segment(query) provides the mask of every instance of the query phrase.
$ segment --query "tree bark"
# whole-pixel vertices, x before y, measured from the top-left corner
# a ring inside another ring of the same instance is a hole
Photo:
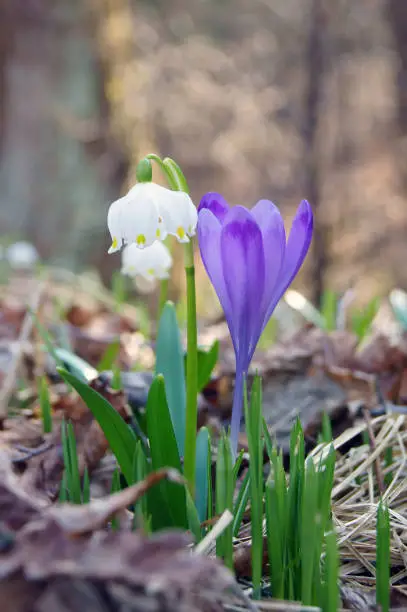
[[[305,69],[307,76],[304,110],[304,171],[305,193],[312,206],[314,214],[313,259],[312,281],[313,291],[313,298],[316,304],[320,303],[324,288],[324,276],[327,264],[327,251],[322,210],[321,195],[321,140],[319,133],[324,77],[326,66],[326,38],[327,16],[323,0],[311,0],[310,25],[307,46],[305,53]]]
[[[388,0],[386,7],[387,14],[394,40],[394,44],[397,55],[397,71],[396,75],[397,101],[397,127],[398,135],[401,136],[401,150],[398,155],[399,162],[399,170],[403,187],[407,192],[407,167],[405,162],[407,149],[407,4],[405,0]]]

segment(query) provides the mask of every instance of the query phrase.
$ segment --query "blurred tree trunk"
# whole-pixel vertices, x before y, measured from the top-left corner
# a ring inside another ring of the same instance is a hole
[[[4,135],[6,119],[7,91],[6,83],[7,79],[7,66],[12,50],[14,34],[14,12],[12,4],[12,0],[4,0],[0,5],[0,155],[1,155],[4,142]]]
[[[394,45],[398,56],[397,60],[397,126],[399,134],[402,138],[401,147],[402,149],[398,157],[400,161],[400,172],[404,190],[407,190],[407,164],[406,160],[407,146],[407,4],[406,0],[387,0],[387,13],[394,40]]]
[[[314,214],[313,261],[312,279],[313,297],[316,304],[320,303],[324,288],[324,276],[327,265],[327,248],[325,236],[321,196],[321,160],[322,162],[320,124],[324,76],[326,65],[326,45],[327,13],[324,6],[324,0],[311,0],[311,7],[309,31],[305,59],[306,82],[304,106],[304,167],[305,197],[310,201]]]

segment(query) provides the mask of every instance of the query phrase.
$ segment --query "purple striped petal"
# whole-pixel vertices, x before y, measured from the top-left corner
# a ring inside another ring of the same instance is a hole
[[[200,203],[198,208],[198,212],[204,209],[209,209],[218,219],[222,223],[230,208],[227,202],[223,196],[217,193],[213,192],[209,192],[203,196]]]
[[[249,211],[243,207],[237,206],[229,211],[221,232],[221,255],[226,288],[228,294],[233,315],[234,332],[235,336],[234,340],[237,362],[241,363],[241,359],[247,360],[249,348],[254,338],[260,334],[262,320],[259,314],[259,308],[263,298],[265,279],[265,266],[263,244],[261,230]]]
[[[263,326],[266,325],[279,300],[290,284],[299,270],[307,254],[311,242],[313,229],[313,216],[311,207],[307,200],[302,200],[297,210],[286,245],[284,262],[273,296],[272,301],[270,302]]]
[[[221,258],[221,248],[220,243],[222,226],[216,216],[208,208],[204,208],[198,212],[198,223],[197,228],[199,245],[202,261],[224,311],[233,342],[234,342],[233,312],[225,283]]]
[[[270,200],[260,200],[254,207],[251,212],[262,232],[265,261],[265,288],[263,302],[259,310],[259,315],[263,321],[274,295],[283,264],[286,246],[286,237],[283,219],[277,207]],[[251,346],[251,352],[255,350],[255,346]],[[258,337],[255,342],[257,345]]]

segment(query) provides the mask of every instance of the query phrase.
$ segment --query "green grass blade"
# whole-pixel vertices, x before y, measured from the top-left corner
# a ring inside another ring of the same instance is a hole
[[[325,329],[328,331],[332,331],[336,329],[336,325],[338,306],[338,297],[334,291],[330,290],[325,290],[322,297],[321,313],[323,318],[325,322]]]
[[[82,504],[81,481],[79,470],[79,464],[77,452],[77,448],[74,428],[72,423],[68,422],[66,427],[69,452],[71,479],[71,489],[70,493],[71,501],[76,504]]]
[[[250,410],[248,406],[246,388],[244,395],[244,404],[246,428],[248,441],[250,460],[249,464],[250,482],[251,524],[252,552],[252,566],[253,598],[260,598],[263,560],[263,440],[261,435],[262,431],[262,420],[261,415],[262,403],[261,380],[257,375],[254,379],[251,391],[251,395]]]
[[[266,485],[265,504],[266,526],[267,542],[269,559],[270,579],[273,597],[283,600],[285,598],[284,583],[284,546],[280,531],[280,518],[278,494],[275,483],[272,478],[268,478]]]
[[[212,454],[211,441],[209,436],[208,442],[207,465],[208,494],[207,515],[207,519],[210,520],[213,518],[214,505],[213,494],[213,485],[212,462]]]
[[[59,367],[58,371],[64,380],[72,386],[82,398],[103,431],[111,449],[115,456],[126,480],[130,486],[133,482],[133,459],[136,448],[137,439],[133,432],[109,402],[96,391],[70,373]]]
[[[337,612],[339,605],[339,556],[335,531],[331,530],[326,536],[326,551],[324,569],[324,582],[325,590],[323,606],[323,612]]]
[[[329,415],[324,411],[322,415],[322,440],[326,443],[327,443],[331,442],[333,438],[331,421]]]
[[[184,359],[179,328],[176,317],[175,309],[173,303],[167,302],[164,307],[162,313],[159,323],[156,346],[156,374],[160,374],[164,375],[166,395],[180,456],[184,455],[186,417],[186,395],[185,382]]]
[[[43,429],[44,434],[51,433],[52,431],[52,411],[50,402],[48,386],[46,377],[42,376],[39,382],[39,399]]]
[[[235,483],[236,483],[240,468],[243,460],[244,454],[244,450],[242,449],[237,457],[233,467],[233,479]]]
[[[98,372],[106,371],[108,370],[112,370],[115,363],[119,354],[121,346],[120,337],[108,345],[101,358],[97,366]]]
[[[234,505],[233,514],[234,517],[233,522],[233,536],[237,538],[239,531],[242,522],[243,516],[247,506],[250,494],[250,473],[248,469],[241,485]]]
[[[377,541],[376,562],[376,601],[383,612],[388,612],[390,605],[390,520],[388,507],[380,501],[377,512],[377,520],[376,537]]]
[[[200,429],[197,437],[196,456],[196,483],[195,502],[196,508],[200,522],[204,522],[207,518],[208,498],[208,458],[209,436],[209,430],[205,427]]]
[[[300,538],[302,522],[302,501],[304,485],[304,476],[305,472],[304,461],[305,452],[304,445],[304,437],[301,423],[298,418],[291,431],[290,444],[290,482],[288,496],[288,522],[290,527],[287,532],[288,546],[288,564],[292,573],[292,593],[290,593],[290,598],[300,599],[301,593],[301,574],[300,570],[301,548]]]
[[[137,441],[136,450],[134,456],[134,466],[133,464],[134,482],[137,483],[143,481],[149,473],[148,465],[141,441]],[[134,513],[133,528],[136,529],[141,526],[145,525],[145,521],[148,515],[147,502],[147,495],[145,495],[134,505]]]
[[[172,467],[181,472],[181,463],[176,439],[167,399],[163,375],[158,375],[153,381],[149,393],[146,408],[147,427],[152,461],[152,469],[157,470],[164,467]],[[153,526],[181,527],[188,528],[187,519],[185,489],[177,484],[166,481],[162,481],[158,486],[167,508],[168,513],[171,518],[171,524],[163,526],[159,517],[152,515]]]
[[[267,424],[263,416],[262,421],[262,429],[264,440],[266,451],[270,461],[270,459],[273,451],[273,444]]]
[[[58,359],[58,363],[61,363],[63,368],[80,380],[86,383],[90,380],[92,380],[97,377],[98,373],[96,369],[84,360],[73,353],[61,348],[55,348],[54,353]]]
[[[315,469],[314,464],[311,460],[307,465],[304,483],[302,506],[302,516],[300,536],[301,566],[301,600],[304,605],[313,605],[313,592],[315,585],[315,573],[317,573],[316,562],[317,530],[319,518],[318,511],[318,484],[317,475]]]
[[[208,350],[198,349],[198,380],[197,387],[198,393],[207,385],[211,378],[212,372],[216,365],[218,359],[219,349],[219,342],[217,339]],[[184,366],[186,371],[186,355],[184,358]]]
[[[233,457],[228,436],[222,435],[219,442],[216,469],[216,495],[215,506],[216,514],[219,516],[228,508],[231,512],[233,508]],[[217,556],[222,558],[226,566],[233,569],[233,542],[232,525],[229,525],[217,540],[216,545],[216,550]]]
[[[186,508],[188,524],[189,529],[194,536],[196,543],[200,541],[202,536],[202,531],[201,526],[200,519],[198,515],[197,509],[192,498],[188,487],[185,487],[186,501]]]
[[[363,340],[364,337],[370,332],[372,324],[379,310],[381,301],[379,297],[374,297],[368,304],[364,310],[359,311],[352,314],[351,321],[351,327],[353,332],[358,336],[359,340]]]

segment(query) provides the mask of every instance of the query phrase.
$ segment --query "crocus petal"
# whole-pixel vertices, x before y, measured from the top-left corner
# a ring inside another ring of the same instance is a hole
[[[126,200],[126,197],[122,197],[111,204],[108,211],[107,222],[112,241],[112,244],[107,253],[112,253],[117,251],[121,249],[123,242],[123,235],[121,219],[121,214],[122,208]]]
[[[222,223],[230,208],[227,202],[223,196],[217,193],[213,192],[209,192],[203,196],[200,203],[198,208],[198,212],[206,208],[210,210],[218,219]]]
[[[260,306],[261,316],[263,320],[262,330],[267,323],[264,319],[268,311],[269,306],[272,301],[276,286],[280,273],[284,259],[286,244],[286,237],[283,219],[277,207],[270,200],[261,200],[251,209],[251,214],[257,222],[262,233],[265,262],[265,288],[262,305]],[[259,338],[255,338],[254,344],[251,348],[253,352]]]
[[[265,321],[266,324],[278,302],[292,281],[299,270],[304,260],[309,248],[311,242],[313,229],[313,216],[311,207],[307,201],[303,200],[300,204],[292,224],[285,251],[284,261],[275,290],[272,301],[269,306]]]
[[[260,333],[262,321],[259,315],[259,308],[263,298],[265,278],[265,266],[263,244],[261,230],[248,210],[241,206],[237,206],[230,210],[225,218],[221,233],[221,255],[226,287],[233,313],[235,344],[237,355],[237,361],[248,358],[249,348],[254,338]]]
[[[233,312],[228,294],[226,288],[224,274],[222,266],[220,240],[222,227],[215,215],[209,209],[203,208],[198,215],[198,239],[201,256],[204,266],[218,297],[226,317],[233,343],[235,340],[233,321]]]

